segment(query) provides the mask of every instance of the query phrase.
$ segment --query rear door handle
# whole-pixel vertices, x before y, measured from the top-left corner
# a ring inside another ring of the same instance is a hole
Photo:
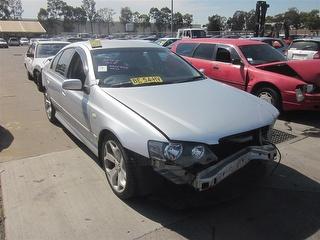
[[[218,70],[219,70],[219,66],[213,66],[213,69]]]

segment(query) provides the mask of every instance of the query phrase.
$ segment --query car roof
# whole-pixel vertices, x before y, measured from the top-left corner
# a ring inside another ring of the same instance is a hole
[[[252,37],[249,39],[258,40],[282,40],[280,38],[268,37]]]
[[[64,41],[36,41],[37,45],[50,44],[70,44],[70,42]]]
[[[302,39],[296,39],[292,41],[294,42],[305,41],[320,42],[320,38],[300,38]]]
[[[254,40],[243,39],[239,39],[221,38],[198,38],[196,39],[184,39],[178,42],[187,42],[204,43],[208,43],[223,44],[227,44],[239,46],[248,45],[257,45],[261,44],[262,45],[266,43]]]
[[[168,37],[163,37],[165,38],[160,38],[157,40],[169,40],[174,39],[178,39],[180,38]]]
[[[124,48],[162,48],[162,47],[156,44],[145,41],[133,40],[99,40],[101,44],[101,47],[92,48],[90,41],[85,41],[73,43],[69,46],[82,46],[88,48],[89,50],[98,49],[105,49]]]

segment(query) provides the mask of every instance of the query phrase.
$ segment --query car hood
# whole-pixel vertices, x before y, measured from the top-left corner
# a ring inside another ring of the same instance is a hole
[[[268,125],[273,124],[279,113],[271,104],[261,100],[256,97],[245,92],[209,79],[184,83],[152,86],[125,88],[102,88],[105,92],[137,113],[159,129],[171,140],[175,140],[199,142],[210,144],[217,144],[220,138],[231,135],[255,129]]]
[[[257,68],[277,73],[291,77],[294,77],[302,80],[308,83],[313,83],[320,87],[320,60],[293,60],[291,61],[279,62],[260,65],[255,67]]]

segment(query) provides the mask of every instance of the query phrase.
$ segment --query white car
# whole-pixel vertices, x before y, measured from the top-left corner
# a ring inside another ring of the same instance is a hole
[[[20,44],[21,46],[28,45],[29,45],[29,40],[26,38],[21,38],[20,40]]]
[[[146,184],[151,184],[156,180],[155,174],[162,176],[177,184],[188,184],[201,191],[213,187],[224,179],[250,162],[260,160],[273,161],[277,153],[274,145],[269,143],[268,137],[279,112],[270,104],[248,93],[207,78],[200,72],[170,50],[151,43],[130,40],[126,41],[116,40],[97,41],[73,43],[61,50],[43,70],[42,78],[45,89],[44,98],[46,114],[51,122],[58,121],[87,146],[100,160],[111,188],[118,197],[125,199],[138,194],[145,190]]]
[[[27,71],[27,75],[29,80],[34,80],[40,92],[41,91],[43,90],[41,75],[42,69],[46,62],[51,60],[56,53],[60,51],[63,47],[69,44],[69,42],[51,41],[41,41],[39,42],[35,42],[31,44],[27,51],[25,55],[24,64]]]
[[[287,58],[290,60],[295,60],[316,59],[320,59],[320,38],[314,38],[310,39],[301,39],[293,40],[287,52]]]
[[[0,48],[8,48],[8,43],[2,38],[0,38]]]

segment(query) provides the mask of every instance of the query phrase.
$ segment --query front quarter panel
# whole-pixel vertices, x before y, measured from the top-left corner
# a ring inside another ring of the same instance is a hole
[[[167,142],[167,139],[154,127],[136,113],[106,93],[98,86],[95,85],[90,88],[90,115],[91,129],[96,137],[97,141],[96,146],[98,149],[98,142],[100,133],[104,130],[108,130],[114,134],[125,148],[144,156],[149,157],[148,149],[147,145],[149,140],[154,140]]]

